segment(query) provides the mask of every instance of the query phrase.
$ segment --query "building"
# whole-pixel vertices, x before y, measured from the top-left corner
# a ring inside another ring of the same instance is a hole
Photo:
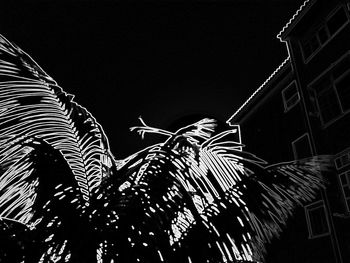
[[[246,149],[255,153],[271,162],[277,162],[301,158],[318,154],[331,154],[334,158],[334,171],[327,176],[329,183],[326,190],[320,192],[318,197],[315,201],[296,211],[296,216],[289,221],[286,230],[282,235],[280,241],[270,245],[267,262],[290,262],[306,263],[337,262],[350,262],[350,113],[350,53],[350,0],[306,0],[277,36],[287,47],[289,56],[232,116],[227,123],[241,125],[243,143],[248,142]]]

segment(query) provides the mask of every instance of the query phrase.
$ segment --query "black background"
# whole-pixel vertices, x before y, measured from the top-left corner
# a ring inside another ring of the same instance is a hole
[[[285,45],[276,38],[277,34],[300,6],[303,1],[281,0],[255,1],[251,0],[211,1],[145,1],[141,2],[125,1],[27,1],[20,3],[3,3],[0,9],[0,31],[5,37],[14,42],[30,55],[46,72],[54,78],[65,91],[75,95],[75,100],[89,110],[103,127],[109,139],[113,153],[119,159],[143,147],[153,140],[142,141],[136,134],[129,133],[128,127],[139,124],[137,119],[140,115],[149,125],[164,128],[173,128],[189,119],[200,116],[212,116],[224,123],[249,96],[274,70],[288,55]]]

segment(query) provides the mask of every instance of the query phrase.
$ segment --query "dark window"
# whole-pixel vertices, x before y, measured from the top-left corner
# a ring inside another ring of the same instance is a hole
[[[341,60],[334,66],[320,79],[312,86],[314,93],[314,98],[316,99],[320,118],[323,125],[326,125],[330,123],[350,111],[350,53],[346,54],[348,55],[343,56]]]
[[[331,16],[327,22],[327,24],[329,31],[331,35],[335,34],[347,21],[348,20],[344,8],[340,8]]]
[[[342,167],[342,163],[340,159],[336,159],[335,162],[335,164],[338,170],[339,169]]]
[[[312,230],[312,235],[314,236],[318,236],[328,232],[327,224],[323,207],[318,207],[320,208],[313,209],[313,210],[309,212],[310,217],[310,221]]]
[[[336,89],[338,93],[342,108],[345,111],[350,109],[350,74],[348,74],[340,78],[337,81],[335,85],[336,85]]]
[[[313,52],[313,51],[309,42],[306,42],[302,44],[303,53],[305,58],[308,58]]]
[[[320,44],[318,40],[317,35],[315,35],[311,37],[310,42],[311,48],[313,52],[317,50],[320,46]]]
[[[321,44],[323,44],[328,40],[329,36],[328,32],[326,28],[327,27],[321,27],[318,32],[318,36]]]
[[[307,58],[313,54],[321,45],[317,37],[317,34],[314,34],[306,40],[304,42],[302,46],[305,59],[306,58]]]
[[[349,164],[350,164],[350,152],[345,152],[347,153],[344,153],[335,159],[335,163],[336,167],[338,170],[344,167]]]
[[[285,111],[286,112],[296,105],[299,102],[300,98],[299,93],[297,89],[296,82],[294,81],[289,85],[282,91],[282,95]]]
[[[341,189],[344,197],[345,204],[347,211],[350,211],[350,205],[349,207],[350,201],[350,170],[339,175]]]
[[[327,42],[333,36],[339,31],[342,26],[348,22],[348,20],[345,9],[341,7],[332,15],[318,27],[307,33],[307,35],[302,42],[301,46],[305,60],[309,58],[313,54],[324,46]]]
[[[323,201],[319,201],[305,207],[308,226],[309,232],[309,238],[315,238],[329,234],[329,229],[328,222],[326,218],[326,212],[323,203]]]
[[[318,96],[318,103],[320,110],[322,120],[324,124],[334,119],[341,114],[341,110],[335,90],[330,85],[329,89],[327,89],[321,92]]]
[[[308,134],[306,133],[294,141],[292,142],[292,146],[294,154],[295,159],[301,159],[312,156],[312,153],[310,139]]]
[[[349,199],[350,197],[350,190],[349,186],[345,186],[347,187],[343,187],[343,191],[344,191],[345,198]]]
[[[334,78],[338,78],[339,77],[345,73],[350,69],[350,60],[349,56],[347,56],[338,63],[337,64],[332,71],[333,73]]]

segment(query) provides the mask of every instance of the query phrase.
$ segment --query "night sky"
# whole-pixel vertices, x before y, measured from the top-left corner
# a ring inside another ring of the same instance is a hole
[[[137,119],[140,115],[149,125],[164,128],[173,128],[199,116],[211,116],[224,123],[245,100],[273,71],[287,56],[286,46],[275,37],[303,2],[299,0],[261,1],[244,0],[218,1],[146,1],[142,2],[118,1],[26,1],[21,4],[2,4],[0,11],[0,33],[26,51],[66,92],[76,95],[75,100],[90,111],[104,129],[109,139],[113,153],[119,159],[160,138],[141,141],[138,135],[129,132],[128,127],[139,124]]]

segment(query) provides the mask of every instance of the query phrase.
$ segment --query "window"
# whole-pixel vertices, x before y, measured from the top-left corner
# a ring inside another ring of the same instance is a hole
[[[350,109],[350,75],[349,73],[341,77],[335,81],[335,87],[337,91],[340,100],[340,104],[343,111],[346,111]]]
[[[342,7],[340,7],[332,14],[327,18],[325,22],[316,29],[309,33],[305,39],[301,41],[301,48],[303,52],[304,59],[305,61],[311,57],[315,53],[323,47],[333,36],[337,34],[340,29],[348,22],[348,18],[345,9]]]
[[[309,238],[311,239],[321,237],[329,234],[329,226],[328,221],[326,216],[326,212],[323,201],[321,200],[306,206],[305,207],[305,211],[307,223],[309,234]]]
[[[338,169],[336,170],[339,170],[349,164],[350,164],[350,152],[348,151],[344,153],[338,157],[334,160],[336,168]]]
[[[287,112],[288,111],[298,103],[300,99],[299,93],[297,89],[296,83],[294,80],[292,83],[287,86],[283,91],[282,89],[282,95],[284,106],[285,112]]]
[[[346,14],[344,8],[339,8],[329,19],[326,24],[331,35],[333,35],[346,23],[348,19]]]
[[[338,118],[350,111],[350,53],[346,53],[348,54],[345,56],[338,62],[321,78],[311,86],[314,92],[314,96],[316,99],[318,111],[319,111],[322,125],[326,126]]]
[[[294,141],[293,140],[292,145],[294,156],[295,159],[301,159],[312,156],[312,152],[310,140],[309,135],[310,134],[306,133],[305,134],[298,138]]]
[[[328,39],[329,38],[329,34],[327,28],[323,26],[323,27],[320,28],[317,33],[318,38],[320,42],[320,44],[324,44]]]
[[[315,90],[317,91],[317,99],[318,105],[320,112],[323,125],[329,122],[339,116],[342,112],[336,91],[333,86],[330,79],[324,79],[323,82],[319,83],[318,86],[315,86]]]
[[[346,208],[349,213],[350,211],[350,170],[343,173],[339,174],[339,180],[345,203]]]

